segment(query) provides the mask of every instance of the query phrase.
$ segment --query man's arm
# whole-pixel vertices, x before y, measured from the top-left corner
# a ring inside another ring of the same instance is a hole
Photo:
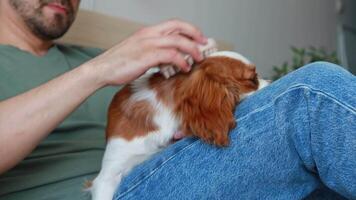
[[[103,85],[96,80],[94,74],[90,71],[88,66],[81,66],[40,86],[22,94],[6,100],[0,103],[0,155],[1,159],[0,168],[0,174],[19,162],[35,148],[42,139],[43,139],[77,107],[89,96]]]
[[[22,94],[0,102],[0,174],[14,166],[30,153],[39,143],[43,139],[88,97],[100,88],[109,85],[116,85],[130,82],[145,72],[151,67],[160,64],[173,64],[179,67],[185,71],[189,71],[189,66],[184,59],[181,52],[192,55],[195,60],[200,61],[202,57],[199,52],[197,47],[197,43],[205,43],[206,40],[198,29],[186,23],[177,20],[173,20],[161,24],[143,29],[126,40],[86,63],[40,86]]]

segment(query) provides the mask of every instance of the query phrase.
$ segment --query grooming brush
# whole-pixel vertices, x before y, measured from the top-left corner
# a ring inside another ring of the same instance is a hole
[[[217,45],[214,39],[210,38],[209,38],[206,45],[199,45],[198,48],[201,53],[202,54],[204,59],[213,53],[217,51]],[[180,70],[179,68],[173,65],[164,65],[160,66],[160,73],[167,79],[179,72]],[[194,63],[194,59],[189,55],[185,55],[184,58],[191,68],[191,65],[192,67]]]

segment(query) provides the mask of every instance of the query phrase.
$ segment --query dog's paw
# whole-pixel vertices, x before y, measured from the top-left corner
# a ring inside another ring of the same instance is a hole
[[[205,141],[209,143],[217,146],[222,147],[228,146],[230,141],[229,140],[228,132],[212,131],[211,131],[207,133],[201,138]]]

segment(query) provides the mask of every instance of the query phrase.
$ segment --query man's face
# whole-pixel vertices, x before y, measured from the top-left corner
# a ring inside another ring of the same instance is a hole
[[[51,40],[56,39],[62,36],[69,28],[73,22],[75,18],[80,0],[9,0],[10,4],[18,14],[24,21],[31,31],[38,37],[44,40]]]

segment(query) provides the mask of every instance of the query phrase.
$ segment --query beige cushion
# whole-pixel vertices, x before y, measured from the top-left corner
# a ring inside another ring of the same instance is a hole
[[[100,48],[107,49],[126,38],[131,34],[144,26],[144,24],[139,23],[129,20],[110,16],[90,11],[84,10],[80,10],[78,14],[77,18],[73,25],[69,31],[64,37],[59,40],[59,42],[67,43]],[[220,50],[232,50],[233,46],[217,39],[218,45]]]

